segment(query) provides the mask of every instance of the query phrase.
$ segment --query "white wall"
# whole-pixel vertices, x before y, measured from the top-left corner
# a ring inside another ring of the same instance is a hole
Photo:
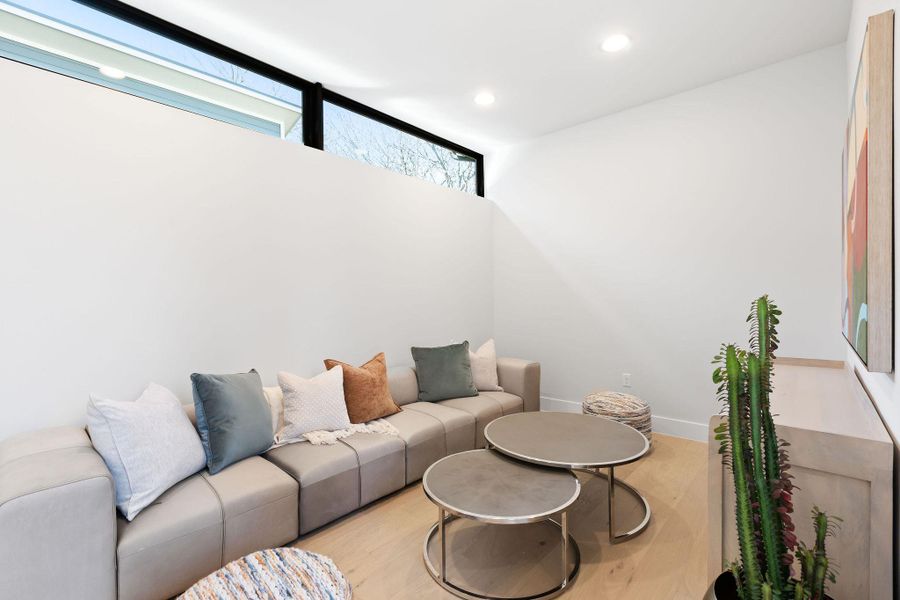
[[[491,207],[490,202],[16,63],[0,60],[0,352],[0,439],[16,432],[55,424],[80,423],[89,392],[120,398],[134,398],[150,380],[172,388],[184,401],[190,401],[190,372],[232,372],[257,367],[265,383],[274,384],[277,369],[312,375],[327,356],[360,363],[383,349],[390,364],[410,364],[409,346],[469,339],[478,344],[492,333]]]
[[[632,392],[650,401],[660,430],[705,439],[708,417],[717,411],[709,362],[723,341],[747,342],[746,316],[752,299],[768,291],[784,311],[781,333],[783,356],[841,360],[845,354],[840,331],[840,245],[841,155],[846,103],[844,46],[836,46],[558,132],[492,157],[488,196],[499,204],[495,225],[495,334],[504,351],[542,361],[542,395],[576,403],[589,391],[600,388],[621,389],[621,373],[632,373]]]

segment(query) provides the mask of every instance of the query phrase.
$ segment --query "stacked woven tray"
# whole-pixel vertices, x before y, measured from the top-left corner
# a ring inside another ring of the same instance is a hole
[[[648,404],[636,396],[614,391],[599,391],[587,395],[583,402],[583,414],[607,417],[632,427],[640,432],[647,438],[648,442],[652,442],[651,410]]]

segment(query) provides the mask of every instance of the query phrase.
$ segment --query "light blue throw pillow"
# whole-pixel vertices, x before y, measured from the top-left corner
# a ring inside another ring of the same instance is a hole
[[[238,461],[264,452],[272,445],[274,434],[272,426],[271,410],[264,393],[259,375],[254,369],[247,373],[223,375],[191,374],[198,432],[206,454],[208,471],[213,474]]]

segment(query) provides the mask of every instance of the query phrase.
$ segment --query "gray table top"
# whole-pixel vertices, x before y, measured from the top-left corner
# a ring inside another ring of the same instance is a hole
[[[541,465],[565,468],[592,468],[622,465],[639,460],[649,449],[649,443],[641,433],[630,427],[607,418],[573,413],[545,412],[528,412],[504,416],[489,423],[485,430],[485,436],[488,442],[499,451],[515,458]]]
[[[579,497],[580,483],[571,472],[528,464],[489,450],[472,450],[451,455],[434,463],[423,476],[423,489],[432,502],[452,514],[490,523],[508,524],[529,523],[544,520],[570,506]]]

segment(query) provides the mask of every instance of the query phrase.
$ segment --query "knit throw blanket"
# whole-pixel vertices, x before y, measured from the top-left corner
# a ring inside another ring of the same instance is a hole
[[[352,424],[349,428],[335,431],[314,431],[306,433],[304,436],[308,441],[314,445],[332,445],[337,443],[340,439],[351,436],[356,433],[372,433],[383,434],[400,437],[400,434],[394,425],[383,419],[379,419],[368,423],[358,424]]]
[[[327,431],[323,430],[307,432],[303,437],[299,439],[285,440],[276,438],[276,447],[299,441],[303,441],[304,438],[314,445],[335,445],[340,439],[345,438],[357,433],[372,433],[389,435],[400,438],[400,434],[396,427],[384,419],[378,419],[364,424],[352,424],[349,428],[333,431]]]

